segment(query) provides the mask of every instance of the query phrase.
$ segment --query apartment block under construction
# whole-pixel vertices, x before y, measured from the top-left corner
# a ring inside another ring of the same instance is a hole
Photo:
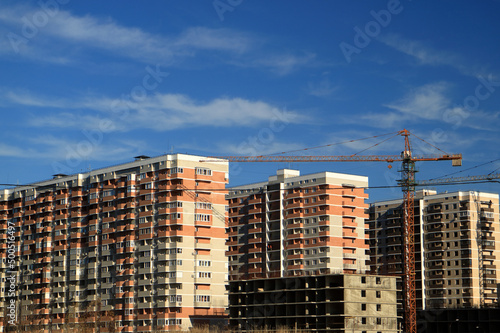
[[[328,172],[324,172],[300,176],[299,171],[285,169],[278,171],[276,175],[269,177],[268,181],[230,188],[228,195],[229,206],[228,245],[229,270],[230,280],[338,273],[365,273],[368,269],[368,239],[366,219],[367,218],[365,201],[368,197],[364,189],[368,184],[368,177]]]
[[[421,309],[481,307],[497,305],[497,291],[498,277],[497,268],[500,264],[499,225],[499,194],[476,192],[463,192],[439,193],[429,190],[419,190],[415,196],[415,254],[417,307]],[[373,272],[379,274],[402,274],[401,228],[403,215],[402,200],[392,200],[373,203],[370,208],[370,244],[371,258],[370,265]]]
[[[296,329],[303,331],[323,333],[330,332],[353,332],[357,333],[372,332],[394,333],[399,332],[397,324],[396,287],[396,277],[388,276],[378,276],[358,274],[332,274],[328,275],[299,276],[274,278],[259,278],[248,280],[230,281],[230,325],[239,332],[252,332],[253,328],[269,327],[267,328],[288,327],[291,333]]]
[[[15,227],[16,259],[14,271],[19,275],[15,298],[17,319],[19,323],[56,332],[88,322],[119,332],[149,332],[153,330],[186,329],[194,325],[228,319],[224,312],[228,304],[226,291],[227,273],[225,222],[226,209],[225,186],[228,181],[228,162],[223,160],[213,163],[201,163],[200,157],[177,154],[151,158],[141,155],[133,162],[69,176],[57,174],[54,179],[0,191],[0,226],[2,239],[6,240],[8,225]],[[1,305],[4,309],[12,300],[6,289],[6,242],[2,240],[2,283]]]

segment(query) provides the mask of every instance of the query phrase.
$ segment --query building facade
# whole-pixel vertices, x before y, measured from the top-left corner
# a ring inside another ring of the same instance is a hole
[[[133,162],[69,176],[57,174],[54,179],[0,191],[0,230],[2,237],[2,309],[15,299],[17,322],[56,331],[68,326],[81,324],[91,318],[98,325],[109,322],[108,329],[120,332],[147,332],[157,329],[189,328],[198,323],[208,323],[226,318],[227,296],[226,288],[227,272],[225,221],[226,212],[225,187],[228,181],[228,162],[223,160],[213,163],[200,162],[200,157],[176,154],[151,158],[141,155]],[[10,252],[5,251],[10,245],[10,235],[15,243],[13,274],[17,274],[16,297],[9,297],[8,277],[12,274],[8,268]]]
[[[429,190],[419,190],[415,196],[415,225],[414,223],[417,308],[421,309],[485,307],[497,306],[497,292],[499,256],[500,247],[495,240],[500,240],[499,227],[499,194],[476,192],[465,192],[439,193]],[[402,217],[402,200],[375,202],[370,208],[370,265],[373,273],[382,274],[402,274],[402,239],[401,235]]]
[[[368,197],[364,189],[368,184],[367,177],[336,173],[324,172],[301,176],[298,170],[278,170],[277,175],[269,177],[268,181],[230,188],[228,192],[229,211],[227,251],[230,280],[338,273],[365,273],[368,269],[367,263],[368,259],[367,208],[365,201]]]
[[[286,327],[292,332],[294,328],[309,332],[352,332],[356,333],[375,332],[394,333],[398,332],[397,321],[396,284],[396,277],[354,274],[302,276],[231,281],[229,306],[230,318],[230,326],[240,332],[248,332],[255,328],[265,327],[271,329]]]

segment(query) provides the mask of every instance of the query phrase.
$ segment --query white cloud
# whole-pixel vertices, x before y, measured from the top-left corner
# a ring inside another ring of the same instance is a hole
[[[439,66],[449,66],[454,68],[465,75],[477,77],[481,75],[485,75],[477,66],[465,65],[465,60],[457,54],[441,50],[436,49],[420,41],[406,39],[396,34],[390,34],[378,36],[377,40],[394,49],[410,56],[418,60],[420,64],[424,65]]]
[[[342,122],[359,124],[360,122],[368,125],[372,127],[392,129],[397,128],[401,128],[403,123],[407,121],[407,117],[402,116],[400,113],[394,112],[383,112],[377,113],[373,112],[369,112],[358,116],[359,117],[347,117]]]
[[[55,101],[50,98],[31,95],[25,92],[21,93],[9,92],[4,95],[6,100],[12,104],[51,109],[64,109],[64,111],[45,115],[33,114],[28,123],[32,126],[43,127],[51,127],[104,128],[104,131],[118,130],[125,131],[138,128],[152,129],[162,131],[201,126],[222,127],[252,127],[268,123],[299,123],[309,119],[295,111],[287,111],[262,101],[223,97],[204,102],[197,101],[185,95],[177,94],[159,94],[149,95],[141,101],[127,101],[103,97],[87,97],[82,99],[60,100]],[[103,126],[104,121],[113,125]],[[74,109],[79,112],[67,112]]]
[[[473,129],[480,131],[497,132],[500,125],[500,111],[468,110],[463,105],[455,104],[450,97],[450,84],[443,82],[438,82],[417,87],[411,90],[403,97],[395,101],[383,105],[388,111],[383,109],[376,111],[367,112],[359,115],[357,117],[347,116],[342,119],[342,123],[353,124],[362,123],[374,128],[396,129],[409,128],[423,124],[440,127],[454,131],[461,128]],[[484,119],[488,119],[487,123]]]
[[[251,62],[239,65],[246,67],[262,67],[271,69],[274,72],[279,75],[286,75],[302,67],[309,65],[316,59],[316,55],[312,53],[307,53],[302,55],[287,54],[275,55],[268,55],[267,57],[259,58]]]
[[[35,151],[37,150],[31,149],[26,150],[26,149],[7,144],[3,143],[0,143],[0,156],[7,157],[33,157],[33,154],[37,152]]]
[[[145,63],[159,63],[165,66],[172,66],[183,60],[202,54],[218,52],[224,53],[226,57],[219,57],[218,61],[242,67],[263,68],[280,75],[286,75],[301,67],[309,65],[315,58],[315,54],[305,53],[300,55],[276,53],[273,43],[266,43],[266,38],[259,37],[246,33],[227,28],[190,27],[179,33],[168,35],[155,34],[136,27],[125,26],[109,18],[96,17],[89,15],[77,16],[61,7],[57,13],[49,18],[46,24],[38,28],[32,36],[24,37],[23,29],[25,18],[29,19],[42,10],[35,6],[5,6],[0,4],[0,34],[15,33],[22,41],[14,46],[4,40],[0,42],[0,54],[20,55],[31,60],[47,62],[63,65],[85,61],[96,50],[115,57],[129,59]]]
[[[434,83],[422,86],[415,89],[409,93],[402,99],[390,104],[384,105],[387,107],[400,112],[409,116],[425,119],[437,119],[442,118],[442,113],[449,106],[451,102],[444,94],[448,88],[448,85],[444,83]]]
[[[279,141],[278,137],[272,136],[270,140],[263,142],[258,139],[254,140],[243,139],[239,142],[230,141],[220,142],[210,146],[210,151],[217,151],[218,156],[245,155],[249,156],[273,154],[290,151],[303,148],[304,144]],[[203,151],[206,150],[206,145],[205,147],[198,144],[183,144],[180,148]],[[255,134],[257,138],[258,133]]]
[[[364,123],[376,128],[399,129],[409,125],[414,125],[426,121],[447,122],[446,116],[452,114],[455,116],[460,114],[460,108],[452,106],[452,102],[447,96],[449,85],[443,82],[439,82],[421,86],[413,89],[400,99],[384,105],[389,111],[370,112],[359,115],[357,119],[353,119],[353,117],[346,117],[345,122],[350,123],[362,121]]]
[[[6,100],[10,101],[11,103],[25,106],[38,107],[42,107],[46,108],[48,107],[57,108],[62,108],[66,107],[67,101],[61,99],[49,98],[42,97],[33,95],[26,91],[7,91],[4,96]]]
[[[332,95],[337,89],[338,91],[338,86],[332,86],[331,82],[326,78],[324,79],[318,83],[309,82],[308,85],[308,93],[313,96],[320,97],[326,97]]]
[[[79,54],[88,47],[112,53],[117,56],[134,59],[142,62],[153,63],[171,64],[178,57],[189,56],[201,50],[243,53],[251,47],[252,41],[249,36],[229,29],[213,29],[201,27],[192,27],[178,35],[168,36],[156,35],[135,27],[129,27],[121,25],[110,18],[99,18],[88,15],[84,16],[76,16],[67,11],[61,9],[54,15],[48,18],[47,23],[37,28],[33,34],[26,35],[25,22],[41,11],[38,7],[17,6],[11,7],[4,6],[0,12],[0,31],[17,35],[23,42],[18,44],[14,47],[2,48],[4,52],[13,51],[17,48],[22,51],[21,54],[32,58],[38,54],[39,60],[47,61],[42,55],[49,56],[48,61],[64,63],[71,60],[57,55],[62,51]],[[7,46],[4,39],[1,46]]]
[[[194,27],[186,30],[176,39],[174,43],[176,46],[181,48],[188,47],[195,49],[228,51],[242,53],[248,51],[253,43],[252,38],[242,33],[227,29],[211,29],[203,27]]]

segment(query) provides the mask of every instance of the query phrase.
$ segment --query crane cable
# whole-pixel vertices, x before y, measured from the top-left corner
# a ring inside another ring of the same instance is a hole
[[[363,138],[350,140],[324,145],[312,147],[293,150],[275,153],[263,155],[256,156],[258,157],[265,156],[271,156],[284,154],[288,154],[301,151],[304,151],[316,149],[328,147],[355,142],[381,137],[393,134],[396,134],[393,136],[395,136],[400,133],[398,132],[395,132],[378,135]],[[353,155],[355,155],[359,153],[359,152],[355,154]]]
[[[465,169],[452,173],[440,176],[435,178],[429,179],[430,180],[434,180],[447,177],[460,173],[477,168],[500,160],[500,158],[493,160]],[[498,168],[487,174],[489,175],[493,173],[500,168]]]

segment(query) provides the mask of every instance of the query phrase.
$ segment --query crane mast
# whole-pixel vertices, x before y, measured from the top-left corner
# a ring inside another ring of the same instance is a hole
[[[415,162],[412,158],[409,136],[409,132],[405,130],[402,134],[405,139],[405,149],[402,154],[403,159],[401,173],[402,178],[399,182],[402,188],[403,194],[404,220],[402,228],[403,234],[403,301],[405,328],[406,332],[411,333],[416,333],[416,302],[415,279],[415,261],[414,238],[414,212],[415,176]]]

